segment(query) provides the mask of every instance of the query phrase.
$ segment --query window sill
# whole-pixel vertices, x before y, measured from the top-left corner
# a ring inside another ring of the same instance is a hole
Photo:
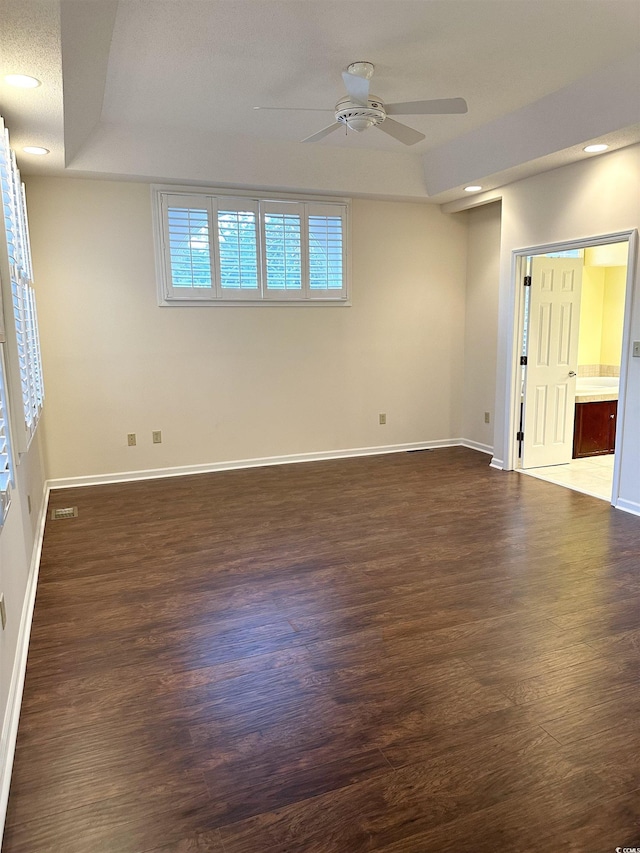
[[[201,307],[287,307],[293,308],[298,307],[312,307],[316,308],[320,306],[333,307],[352,307],[349,299],[318,298],[305,300],[285,299],[252,299],[230,300],[197,300],[189,299],[163,300],[158,303],[160,307],[180,308]]]

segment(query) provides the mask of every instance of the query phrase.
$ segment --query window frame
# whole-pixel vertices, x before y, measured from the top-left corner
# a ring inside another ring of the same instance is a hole
[[[307,196],[297,194],[273,193],[265,194],[248,191],[200,187],[165,185],[151,185],[153,231],[158,303],[160,307],[181,307],[282,306],[350,306],[350,199],[341,197]],[[211,287],[208,293],[202,293],[206,288],[173,287],[169,241],[168,212],[171,201],[182,202],[186,208],[190,205],[208,211]],[[221,280],[220,255],[219,212],[224,209],[229,204],[229,209],[250,210],[256,213],[256,253],[258,288],[234,288],[232,296],[228,292],[232,288],[223,288]],[[301,217],[301,254],[302,288],[287,290],[267,287],[265,217],[269,210],[299,210]],[[309,216],[338,216],[342,224],[341,233],[342,288],[312,288],[310,278],[309,253]]]

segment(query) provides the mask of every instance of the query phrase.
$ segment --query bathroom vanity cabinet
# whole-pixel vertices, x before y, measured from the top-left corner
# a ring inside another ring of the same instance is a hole
[[[615,449],[615,440],[617,409],[617,400],[607,400],[596,402],[576,403],[575,411],[573,457],[578,458],[597,455],[603,455],[613,453]]]

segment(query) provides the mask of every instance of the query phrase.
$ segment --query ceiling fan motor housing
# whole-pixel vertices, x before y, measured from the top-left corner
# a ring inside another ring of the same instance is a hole
[[[378,98],[368,98],[366,107],[352,101],[349,97],[345,97],[336,104],[335,113],[335,120],[346,125],[352,130],[360,133],[370,127],[378,125],[386,118],[386,112],[382,103]]]

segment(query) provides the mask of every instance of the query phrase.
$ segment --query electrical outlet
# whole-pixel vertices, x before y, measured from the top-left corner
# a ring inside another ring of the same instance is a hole
[[[4,630],[6,626],[6,609],[4,595],[3,593],[0,597],[0,617],[2,629]]]
[[[485,412],[484,415],[484,420],[485,424],[489,424],[490,422],[490,412]]]
[[[136,435],[135,433],[131,433],[127,435],[127,445],[131,447],[136,445]]]
[[[386,423],[386,413],[380,413],[379,416],[379,424],[381,425],[385,425]]]
[[[156,444],[162,443],[162,435],[160,430],[157,431],[152,431],[152,441],[155,445]]]

